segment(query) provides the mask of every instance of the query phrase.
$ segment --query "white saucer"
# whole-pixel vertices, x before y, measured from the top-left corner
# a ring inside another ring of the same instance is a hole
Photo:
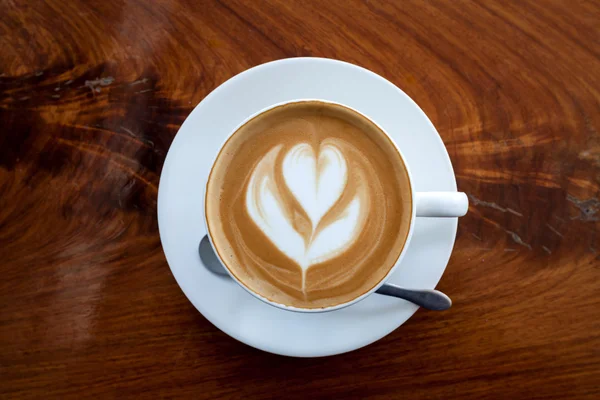
[[[290,100],[307,98],[328,100],[345,104],[369,116],[389,133],[401,148],[411,170],[415,191],[456,191],[456,182],[449,157],[441,139],[430,121],[419,107],[403,92],[387,80],[363,68],[335,60],[312,58],[294,58],[263,64],[235,76],[210,93],[192,112],[181,127],[170,148],[161,174],[158,198],[158,218],[161,241],[169,265],[181,289],[198,310],[217,327],[235,339],[262,350],[283,355],[306,357],[325,356],[348,352],[367,345],[387,335],[413,315],[418,307],[402,300],[375,294],[356,304],[340,310],[317,314],[304,314],[286,311],[268,305],[253,297],[231,280],[213,275],[202,264],[198,255],[198,244],[206,232],[201,209],[203,193],[211,162],[227,135],[248,116],[270,105]],[[456,235],[457,219],[417,218],[414,236],[404,259],[389,281],[410,288],[434,288],[443,274],[451,253]]]

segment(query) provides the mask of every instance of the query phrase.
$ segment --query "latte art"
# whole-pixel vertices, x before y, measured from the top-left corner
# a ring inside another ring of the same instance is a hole
[[[276,303],[302,308],[323,308],[347,302],[369,291],[385,277],[397,261],[409,232],[412,209],[411,192],[406,169],[393,143],[376,125],[361,115],[342,106],[314,101],[307,101],[276,107],[250,120],[234,133],[220,151],[211,171],[206,190],[205,209],[207,225],[215,250],[226,267],[246,288]]]
[[[342,150],[331,140],[327,140],[320,146],[318,155],[309,143],[301,143],[294,146],[281,158],[282,145],[275,146],[260,160],[252,173],[246,192],[246,209],[251,218],[270,241],[282,252],[297,263],[302,269],[302,288],[305,289],[305,272],[311,265],[321,263],[330,259],[341,253],[356,240],[365,221],[369,206],[369,196],[366,183],[361,181],[364,175],[359,171],[352,175],[358,180],[352,186],[348,185],[348,164]],[[346,189],[355,189],[349,202],[340,204],[339,200]],[[290,204],[296,201],[300,206],[306,215],[294,214]],[[286,187],[279,187],[278,183],[284,183]],[[279,172],[281,177],[274,176]]]

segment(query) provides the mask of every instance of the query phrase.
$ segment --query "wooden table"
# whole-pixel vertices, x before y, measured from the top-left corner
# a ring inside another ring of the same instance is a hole
[[[141,1],[39,1],[3,0],[0,9],[0,398],[274,398],[547,399],[600,398],[600,5],[598,1],[322,1]],[[186,299],[170,273],[159,242],[156,211],[157,187],[163,161],[173,137],[192,108],[220,83],[248,68],[278,58],[314,55],[344,60],[369,68],[399,86],[421,106],[437,127],[450,153],[460,189],[470,195],[470,213],[460,220],[456,249],[439,287],[454,299],[452,311],[441,313],[420,311],[395,333],[359,351],[324,359],[290,359],[264,353],[232,340],[205,320]]]

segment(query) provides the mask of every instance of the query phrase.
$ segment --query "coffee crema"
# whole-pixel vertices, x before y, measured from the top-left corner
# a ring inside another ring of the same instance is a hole
[[[412,211],[411,189],[406,169],[393,143],[378,127],[365,117],[343,106],[315,101],[304,101],[276,107],[255,117],[238,129],[221,149],[209,176],[205,202],[207,224],[216,251],[230,272],[246,287],[270,301],[289,306],[312,309],[334,306],[350,301],[369,291],[384,278],[397,261],[408,235]]]

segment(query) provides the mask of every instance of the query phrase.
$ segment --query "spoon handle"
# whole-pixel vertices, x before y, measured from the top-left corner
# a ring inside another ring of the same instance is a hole
[[[436,290],[415,290],[402,288],[392,284],[384,284],[375,292],[379,294],[400,298],[411,302],[417,305],[430,310],[440,311],[450,309],[452,302],[448,296],[441,292]]]

